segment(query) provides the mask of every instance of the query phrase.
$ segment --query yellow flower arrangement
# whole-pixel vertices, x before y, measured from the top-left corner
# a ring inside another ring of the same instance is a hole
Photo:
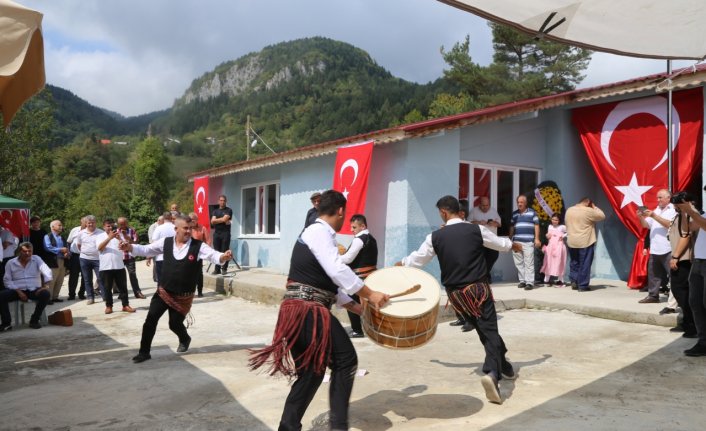
[[[564,207],[563,199],[559,190],[555,183],[548,181],[539,185],[534,191],[535,198],[533,201],[532,207],[537,214],[540,220],[545,222],[549,222],[552,214],[557,213],[562,214]]]

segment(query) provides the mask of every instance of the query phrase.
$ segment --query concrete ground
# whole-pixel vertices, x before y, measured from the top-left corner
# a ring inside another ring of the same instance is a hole
[[[499,384],[505,401],[502,405],[488,404],[479,381],[484,351],[474,332],[464,333],[446,323],[451,317],[446,309],[434,339],[423,347],[405,351],[382,348],[365,339],[354,339],[364,376],[356,378],[350,409],[350,428],[361,430],[451,430],[466,429],[511,430],[696,430],[704,427],[703,390],[706,385],[706,358],[687,358],[681,352],[695,343],[667,330],[677,318],[657,314],[664,304],[636,304],[643,294],[626,289],[624,284],[596,280],[594,292],[578,293],[567,288],[546,287],[527,292],[507,283],[493,286],[500,313],[500,330],[520,378]],[[138,348],[141,329],[154,288],[149,271],[141,262],[137,268],[146,299],[129,299],[137,313],[104,315],[102,302],[86,306],[85,301],[55,304],[48,310],[71,307],[75,322],[73,327],[47,326],[37,331],[22,325],[0,336],[0,430],[275,430],[288,389],[286,381],[247,371],[247,349],[269,343],[277,316],[277,304],[285,277],[253,269],[228,277],[208,277],[208,287],[232,295],[226,296],[207,289],[205,298],[197,298],[192,309],[196,324],[188,330],[193,339],[190,351],[176,355],[177,339],[168,329],[166,316],[161,320],[153,345],[152,360],[134,365],[131,360]],[[302,421],[306,431],[327,429],[328,391],[324,382]]]

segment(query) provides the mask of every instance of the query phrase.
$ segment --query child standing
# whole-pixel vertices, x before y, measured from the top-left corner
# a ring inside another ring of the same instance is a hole
[[[545,283],[551,284],[549,279],[553,276],[558,278],[556,285],[563,286],[563,278],[565,271],[565,267],[567,256],[567,250],[564,241],[566,234],[566,227],[561,224],[561,220],[559,214],[553,214],[551,218],[551,224],[546,235],[548,239],[548,243],[545,247],[544,254],[544,262],[541,270],[545,275]]]

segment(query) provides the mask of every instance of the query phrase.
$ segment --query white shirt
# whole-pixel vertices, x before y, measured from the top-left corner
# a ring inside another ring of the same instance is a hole
[[[42,287],[42,276],[45,284],[52,280],[52,275],[51,270],[43,261],[39,256],[32,255],[26,266],[22,266],[18,257],[12,259],[7,262],[3,279],[4,284],[7,289],[33,291]]]
[[[500,225],[501,221],[500,217],[497,211],[493,208],[489,208],[487,212],[482,212],[480,207],[474,207],[471,211],[468,217],[471,222],[486,222],[491,219],[496,222]],[[491,232],[497,235],[497,227],[493,226],[486,226]]]
[[[132,244],[132,254],[135,256],[152,257],[163,254],[165,238],[161,238],[147,245]],[[199,252],[198,259],[206,260],[214,264],[220,264],[220,259],[223,253],[217,251],[212,248],[206,243],[202,243]],[[191,243],[191,238],[190,240],[181,247],[178,247],[175,240],[174,242],[173,255],[176,260],[181,260],[185,258]]]
[[[697,236],[694,247],[694,258],[699,259],[706,259],[706,230],[700,229]]]
[[[81,230],[77,236],[76,241],[80,248],[80,258],[91,260],[99,260],[100,253],[97,247],[98,243],[96,241],[97,236],[105,232],[101,229],[96,228],[93,232],[89,232],[87,229]]]
[[[148,240],[149,242],[153,242],[153,236],[154,232],[158,226],[160,226],[161,225],[157,222],[156,222],[149,226],[148,231]]]
[[[3,259],[8,258],[12,258],[15,254],[16,248],[17,250],[18,240],[10,230],[3,228],[0,232],[0,244],[2,244],[3,250]],[[12,243],[6,249],[4,245],[6,243]]]
[[[67,239],[67,242],[71,244],[70,249],[71,253],[80,253],[78,246],[76,241],[77,237],[81,231],[81,226],[77,226],[73,228],[72,228]]]
[[[357,293],[364,285],[363,281],[343,262],[338,252],[336,240],[336,233],[332,227],[327,223],[319,218],[317,218],[316,222],[305,229],[300,238],[303,243],[310,249],[325,272],[338,287],[337,301],[337,305],[342,305],[351,301],[350,295]]]
[[[104,249],[100,251],[99,260],[99,267],[100,271],[109,270],[119,270],[125,268],[123,261],[123,253],[119,248],[119,242],[117,238],[113,238],[108,243]],[[96,236],[96,243],[99,245],[108,238],[108,234],[104,232]]]
[[[671,246],[667,236],[668,228],[663,226],[651,217],[647,217],[645,220],[650,229],[650,254],[661,255],[671,253]],[[676,212],[671,202],[662,209],[658,207],[651,212],[669,221],[673,220],[676,215]]]
[[[404,266],[410,266],[420,268],[427,264],[436,255],[432,243],[432,236],[430,233],[421,245],[418,250],[413,252],[408,256],[400,260]],[[507,238],[502,238],[497,236],[484,226],[479,225],[483,239],[483,246],[498,251],[507,251],[511,249],[512,245],[512,241]],[[468,223],[458,218],[454,218],[447,221],[446,225],[448,226],[460,223]]]
[[[364,242],[359,237],[365,234],[369,234],[369,231],[366,229],[356,234],[350,246],[344,255],[341,256],[341,260],[342,260],[344,264],[348,265],[355,260],[355,259],[364,246]]]
[[[175,225],[171,222],[165,221],[163,224],[158,226],[155,230],[152,236],[152,242],[156,242],[162,239],[169,237],[174,237],[176,233],[175,229]],[[163,261],[163,254],[157,254],[155,260],[158,261]]]

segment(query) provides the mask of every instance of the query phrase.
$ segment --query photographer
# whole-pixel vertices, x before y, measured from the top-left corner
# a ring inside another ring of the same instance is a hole
[[[127,290],[127,279],[123,257],[123,252],[120,248],[119,233],[118,226],[112,219],[108,218],[103,221],[103,231],[96,238],[97,247],[100,253],[99,257],[100,261],[99,274],[104,286],[105,315],[113,313],[113,296],[112,287],[115,282],[119,292],[119,298],[121,299],[123,312],[134,313],[136,310],[129,305]]]
[[[668,234],[672,255],[670,261],[670,268],[671,292],[682,312],[683,316],[682,325],[671,329],[672,332],[683,332],[683,338],[696,338],[696,329],[692,312],[689,302],[689,275],[692,265],[694,242],[698,232],[693,232],[688,229],[688,221],[690,217],[677,207],[676,214],[669,227]],[[685,192],[681,192],[674,195],[670,200],[673,205],[681,203],[690,203],[695,200]]]
[[[650,230],[650,255],[648,263],[648,296],[640,300],[639,303],[660,303],[659,295],[662,278],[670,274],[671,248],[667,235],[667,229],[676,215],[674,207],[670,202],[671,194],[667,189],[662,189],[657,192],[658,207],[652,210],[642,207],[638,208],[637,215],[642,226]]]
[[[691,202],[680,202],[674,205],[689,217],[683,217],[681,223],[681,232],[687,231],[691,232],[699,230],[699,233],[694,244],[694,258],[689,278],[689,304],[692,311],[698,339],[697,344],[683,352],[688,356],[706,356],[706,277],[706,219],[696,209]]]

